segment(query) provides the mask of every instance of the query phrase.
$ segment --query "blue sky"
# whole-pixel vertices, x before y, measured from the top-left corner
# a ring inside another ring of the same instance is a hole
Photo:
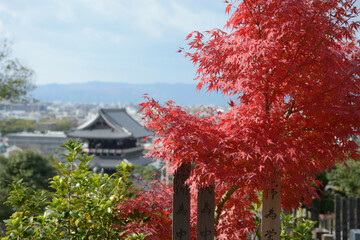
[[[220,0],[91,0],[2,0],[0,4],[0,33],[2,37],[13,41],[13,55],[35,71],[36,75],[35,84],[87,82],[95,81],[141,83],[167,82],[172,83],[177,82],[192,83],[195,72],[193,65],[183,55],[176,52],[181,47],[186,46],[185,38],[187,34],[194,30],[206,31],[216,27],[221,29],[229,16],[224,14],[226,5]]]

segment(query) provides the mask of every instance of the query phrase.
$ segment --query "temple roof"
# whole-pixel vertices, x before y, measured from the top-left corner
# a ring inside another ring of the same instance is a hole
[[[67,133],[67,137],[79,138],[102,139],[113,139],[136,138],[143,138],[152,133],[146,129],[138,122],[129,115],[124,108],[114,109],[116,108],[110,108],[108,109],[100,109],[97,115],[92,119],[86,123],[80,126],[76,129]]]

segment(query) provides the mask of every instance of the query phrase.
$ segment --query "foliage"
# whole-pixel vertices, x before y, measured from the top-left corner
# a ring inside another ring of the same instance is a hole
[[[143,180],[146,182],[150,182],[154,180],[159,178],[160,174],[160,173],[156,168],[156,167],[151,165],[145,166],[140,166],[140,165],[134,167],[134,174],[136,174],[140,176],[142,180]]]
[[[8,119],[4,120],[0,120],[0,132],[4,135],[9,134],[7,133],[12,133],[25,131],[30,132],[34,131],[36,128],[36,121],[32,120],[20,119]]]
[[[71,121],[67,119],[60,119],[55,121],[56,125],[56,131],[65,131],[69,130],[73,127],[75,127],[72,122],[73,121]]]
[[[48,188],[48,184],[49,178],[53,177],[56,173],[53,165],[56,161],[50,156],[45,156],[30,150],[24,150],[22,151],[16,151],[11,154],[7,159],[3,158],[1,162],[1,173],[0,175],[2,179],[1,184],[5,184],[22,179],[25,185],[32,188],[37,189],[41,188],[46,189]]]
[[[21,132],[25,131],[28,132],[32,132],[36,130],[36,121],[32,120],[20,119],[6,119],[4,120],[0,120],[0,132],[4,135],[11,133]],[[70,129],[75,126],[71,120],[64,119],[54,120],[52,120],[41,119],[38,121],[42,122],[46,121],[47,122],[54,122],[56,125],[56,131],[65,131]]]
[[[281,220],[280,225],[281,229],[280,236],[280,240],[312,240],[312,231],[316,223],[316,222],[306,219],[302,219],[296,222],[296,217],[294,217],[290,214],[284,214],[284,212],[281,212]],[[256,222],[258,227],[254,234],[255,234],[258,239],[261,240],[261,235],[260,228],[261,222],[260,217],[255,217],[257,218],[257,222]]]
[[[75,127],[76,123],[75,125],[74,121],[67,119],[57,119],[53,120],[45,119],[40,119],[39,122],[48,122],[55,123],[56,125],[56,131],[65,131],[69,130],[74,127]]]
[[[24,187],[30,187],[35,190],[48,189],[49,178],[53,177],[56,174],[55,169],[52,165],[54,164],[54,160],[49,156],[44,156],[38,153],[27,150],[23,151],[17,151],[11,154],[8,158],[0,157],[0,221],[9,218],[13,211],[8,206],[4,204],[7,199],[9,195],[11,182],[16,182],[22,180]]]
[[[171,229],[172,221],[171,217],[172,209],[172,186],[154,181],[143,190],[137,192],[137,198],[124,200],[126,201],[120,204],[116,213],[121,222],[126,222],[126,224],[120,227],[123,231],[122,236],[128,236],[140,232],[147,233],[150,240],[156,240],[171,239]],[[222,219],[216,223],[215,227],[216,231],[216,239],[240,239],[239,237],[246,235],[249,236],[253,232],[261,240],[261,234],[260,229],[261,221],[260,214],[262,206],[261,199],[261,194],[253,198],[260,200],[251,203],[251,211],[254,215],[251,220],[257,228],[245,233],[237,233],[234,229],[240,230],[247,226],[236,225],[235,222],[244,224],[244,221],[238,220],[245,216],[237,213],[238,206],[231,204],[231,200],[227,202],[221,213]],[[281,216],[281,232],[280,239],[285,240],[311,240],[311,232],[316,222],[303,219],[300,221],[295,222],[296,218],[291,215],[285,215],[282,211]],[[196,200],[196,196],[191,196],[192,201],[191,214],[191,222],[192,238],[196,237]],[[230,198],[237,199],[240,197],[235,194]]]
[[[20,181],[13,183],[13,190],[7,202],[17,211],[6,221],[6,234],[9,235],[3,239],[107,239],[116,239],[121,232],[120,230],[113,227],[114,223],[120,226],[124,223],[118,221],[113,211],[116,206],[125,199],[133,195],[131,190],[132,184],[129,179],[132,166],[123,163],[117,168],[118,172],[110,176],[106,174],[95,174],[89,170],[89,162],[91,158],[85,154],[81,155],[82,151],[81,144],[74,142],[70,139],[68,143],[65,143],[62,147],[69,152],[65,155],[67,164],[60,163],[56,166],[59,174],[51,179],[50,184],[53,191],[47,193],[34,191],[23,187]],[[139,237],[133,236],[133,239],[141,239],[145,236],[140,234]]]
[[[312,240],[312,231],[316,223],[316,222],[306,219],[301,219],[295,222],[296,218],[291,214],[286,214],[281,210],[280,217],[280,226],[281,230],[280,235],[280,240]],[[261,240],[261,216],[260,218],[262,205],[261,198],[261,194],[259,194],[259,201],[257,204],[255,203],[252,204],[251,210],[254,214],[254,218],[257,228],[253,234],[260,240]]]
[[[332,189],[328,189],[327,186],[329,183],[327,176],[328,170],[325,171],[317,175],[316,179],[322,183],[317,187],[317,190],[318,198],[315,198],[312,203],[311,208],[312,216],[314,213],[313,219],[318,219],[320,213],[321,214],[327,214],[334,211],[334,197],[335,193]]]
[[[145,185],[143,190],[138,191],[135,199],[127,199],[117,207],[116,214],[120,221],[121,222],[126,223],[122,226],[116,226],[123,231],[121,236],[126,237],[139,233],[144,233],[148,235],[147,239],[156,240],[171,239],[171,226],[172,222],[171,218],[172,208],[172,190],[171,186],[158,182],[153,182],[149,185]]]
[[[294,217],[291,215],[286,215],[283,213],[281,213],[281,230],[280,239],[283,240],[312,240],[312,230],[316,223],[307,219],[303,219],[300,221],[295,222],[296,217]]]
[[[334,169],[330,170],[327,174],[327,178],[329,179],[329,184],[333,186],[335,190],[341,192],[345,195],[350,196],[360,196],[360,183],[359,179],[360,175],[360,164],[359,160],[351,159],[346,160],[346,165],[338,163],[336,164]]]
[[[333,166],[337,162],[343,162],[349,157],[358,157],[357,146],[348,136],[360,135],[360,90],[359,86],[360,58],[360,48],[355,33],[359,26],[359,22],[353,19],[358,16],[358,10],[352,1],[330,0],[299,1],[287,0],[283,1],[251,0],[246,1],[232,0],[227,2],[226,12],[232,13],[223,30],[218,29],[208,31],[205,35],[196,31],[188,35],[190,50],[186,54],[197,68],[198,89],[205,88],[209,91],[215,91],[232,98],[229,112],[223,113],[210,108],[205,114],[190,114],[170,100],[164,106],[147,96],[141,110],[145,116],[146,126],[154,131],[159,138],[156,142],[157,146],[150,153],[153,157],[162,159],[168,163],[170,172],[174,172],[182,163],[194,163],[188,182],[193,192],[199,186],[204,186],[215,183],[215,190],[224,183],[241,188],[251,186],[244,193],[248,195],[274,188],[275,183],[281,185],[281,205],[286,209],[297,207],[299,202],[303,200],[309,204],[316,195],[316,187],[319,183],[315,178],[318,173]],[[243,200],[238,205],[247,208],[251,202]],[[254,225],[243,225],[244,233]]]
[[[156,240],[171,239],[171,227],[172,221],[171,217],[172,211],[172,195],[173,193],[172,186],[156,181],[144,186],[144,188],[136,193],[137,198],[124,200],[126,201],[118,206],[117,215],[121,222],[126,222],[126,224],[120,227],[123,231],[123,236],[127,236],[135,233],[142,232],[150,236],[146,239]],[[256,195],[252,195],[248,196],[240,190],[245,188],[238,188],[231,196],[220,211],[220,217],[215,223],[215,233],[216,239],[222,240],[229,239],[241,239],[241,237],[254,231],[255,229],[248,227],[253,225],[254,220],[245,207],[238,207],[239,202],[252,201],[258,199]],[[191,222],[192,240],[196,237],[197,192],[191,194]],[[218,204],[224,194],[228,189],[224,186],[223,188],[219,188],[215,191],[216,195],[216,204]]]
[[[9,100],[13,102],[20,101],[26,101],[30,99],[26,95],[28,92],[34,89],[34,86],[32,82],[33,74],[32,70],[26,67],[16,58],[12,58],[10,44],[5,40],[0,43],[0,100]]]

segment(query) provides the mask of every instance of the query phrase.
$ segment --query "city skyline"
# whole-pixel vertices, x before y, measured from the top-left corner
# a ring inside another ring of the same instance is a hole
[[[0,33],[3,39],[9,39],[12,43],[13,56],[17,58],[28,67],[35,71],[35,84],[40,85],[52,83],[76,83],[94,81],[136,83],[154,83],[158,82],[177,83],[194,83],[195,70],[189,59],[185,59],[183,53],[176,53],[180,47],[186,47],[185,37],[192,31],[197,30],[204,31],[223,27],[228,17],[225,13],[226,4],[219,0],[199,0],[195,1],[187,0],[180,1],[172,0],[142,0],[136,1],[110,0],[91,0],[63,1],[51,0],[19,1],[7,0],[0,3]]]

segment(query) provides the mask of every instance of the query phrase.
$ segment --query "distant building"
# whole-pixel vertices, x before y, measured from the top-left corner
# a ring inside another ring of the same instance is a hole
[[[115,171],[117,165],[122,161],[128,162],[134,165],[149,165],[154,160],[151,158],[143,158],[145,149],[143,145],[143,139],[152,133],[146,129],[129,115],[124,108],[110,108],[108,109],[100,109],[95,117],[86,123],[74,130],[67,132],[67,137],[74,139],[72,140],[80,139],[80,141],[84,143],[84,152],[95,157],[89,162],[100,169],[104,169],[105,172],[111,173]]]
[[[58,146],[63,144],[68,141],[68,139],[64,132],[53,131],[49,131],[45,132],[35,131],[37,132],[24,132],[7,134],[6,137],[8,146],[16,146],[22,149],[29,149],[38,152],[42,154],[55,154],[60,151],[64,151]]]
[[[41,132],[44,133],[48,132],[49,131],[56,131],[56,123],[54,122],[38,122],[36,125],[36,130]]]

